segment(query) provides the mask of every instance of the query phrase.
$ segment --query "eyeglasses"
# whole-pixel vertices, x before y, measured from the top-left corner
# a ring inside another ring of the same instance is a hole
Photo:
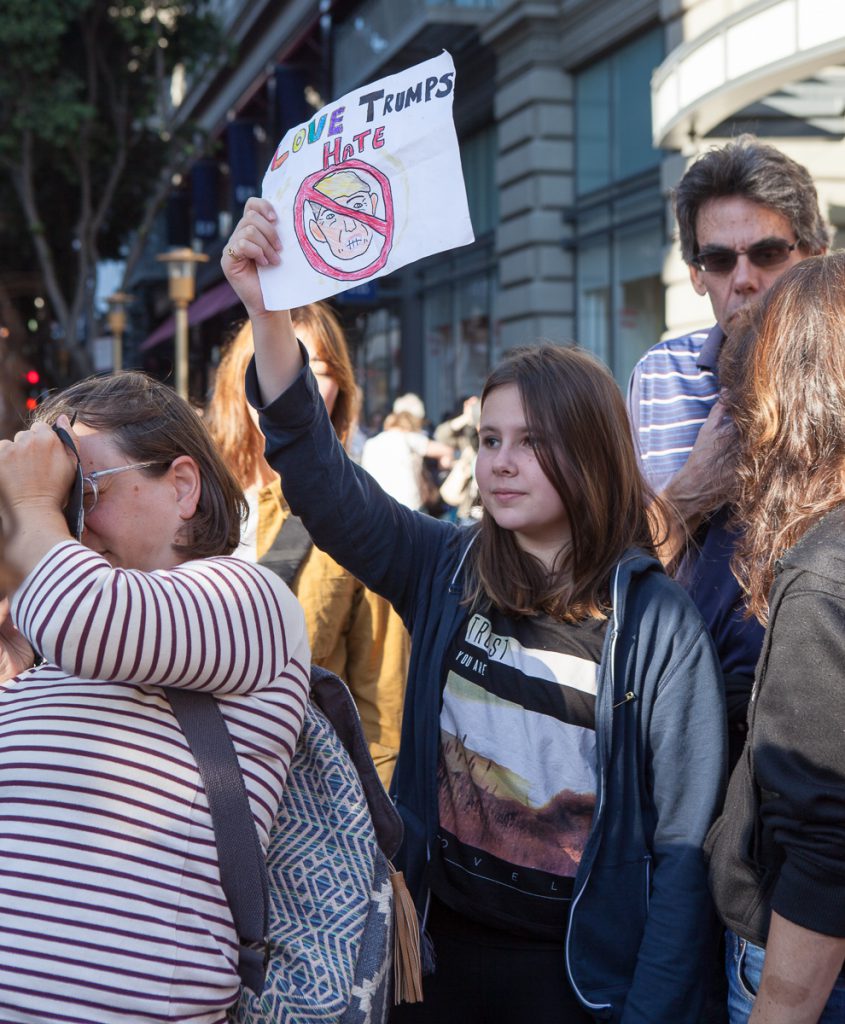
[[[167,464],[160,461],[148,461],[94,472],[83,476],[82,505],[83,511],[86,516],[91,514],[96,506],[99,499],[99,492],[98,479],[119,474],[127,471],[148,468],[155,465],[163,465]]]
[[[758,268],[767,269],[783,264],[789,258],[789,254],[799,246],[800,241],[790,244],[785,240],[776,240],[758,242],[743,250],[736,250],[725,248],[713,248],[700,253],[691,260],[692,265],[698,269],[709,273],[724,274],[731,272],[736,266],[740,255],[746,255],[751,263]]]

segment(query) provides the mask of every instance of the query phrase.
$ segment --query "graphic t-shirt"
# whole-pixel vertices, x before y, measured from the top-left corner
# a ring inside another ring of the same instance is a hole
[[[591,825],[596,799],[595,696],[606,621],[590,619],[577,624],[560,623],[544,616],[514,620],[494,611],[470,616],[465,630],[459,633],[448,654],[440,717],[439,794],[439,827],[437,848],[432,851],[431,883],[434,893],[453,909],[484,923],[541,938],[562,939],[567,921],[574,879]]]

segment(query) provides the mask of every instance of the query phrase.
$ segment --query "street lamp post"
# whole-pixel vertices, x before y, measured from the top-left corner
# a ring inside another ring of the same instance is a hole
[[[195,296],[195,276],[197,263],[207,262],[209,257],[188,247],[175,249],[157,256],[157,260],[166,263],[168,267],[169,295],[174,308],[175,330],[175,381],[177,394],[188,400],[188,372],[189,362],[188,339],[188,306]]]
[[[118,291],[106,298],[109,308],[107,317],[112,337],[112,366],[113,372],[119,372],[123,367],[122,351],[124,334],[126,326],[126,307],[133,299],[133,295]]]

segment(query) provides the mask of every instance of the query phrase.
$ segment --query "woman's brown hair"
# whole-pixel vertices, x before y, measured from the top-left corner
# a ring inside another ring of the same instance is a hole
[[[204,420],[212,439],[224,461],[238,480],[242,488],[247,489],[256,483],[264,453],[265,441],[250,411],[244,388],[245,373],[254,352],[252,325],[247,321],[238,331],[226,349],[216,371],[213,393],[205,412]]]
[[[605,615],[610,604],[609,584],[612,570],[627,549],[635,545],[653,555],[652,522],[647,508],[653,497],[639,472],[626,411],[619,388],[608,370],[596,359],[579,348],[547,345],[516,350],[488,376],[481,397],[482,404],[495,389],[513,384],[518,387],[529,433],[535,439],[538,463],[562,500],[571,531],[571,545],[561,552],[551,573],[538,560],[520,549],[512,532],[497,525],[491,514],[484,514],[476,542],[471,549],[469,602],[488,600],[505,613],[520,616],[545,612],[560,620],[572,621]]]
[[[749,611],[765,624],[768,612],[768,596],[778,559],[826,513],[844,500],[845,457],[845,252],[805,259],[777,280],[758,306],[738,324],[720,362],[724,402],[737,426],[737,485],[736,520],[741,532],[733,560],[733,570],[746,594]]]
[[[343,330],[336,315],[325,302],[316,302],[292,309],[290,313],[294,327],[303,326],[309,329],[316,339],[317,357],[325,363],[338,388],[331,416],[332,423],[340,441],[345,447],[357,416],[358,397],[355,376]]]
[[[207,408],[205,420],[212,437],[227,464],[235,474],[243,488],[255,485],[264,451],[264,439],[249,409],[244,390],[245,373],[254,352],[252,325],[247,321],[230,342],[217,369],[213,394]],[[331,308],[321,301],[290,311],[294,328],[301,325],[309,328],[317,343],[317,357],[325,363],[338,388],[330,420],[342,443],[346,442],[357,412],[357,393],[354,372],[341,326]]]
[[[201,494],[195,514],[185,525],[185,541],[173,546],[187,559],[230,554],[239,542],[242,521],[247,512],[242,490],[217,451],[202,421],[187,402],[166,385],[141,372],[127,371],[108,376],[87,378],[48,398],[35,412],[33,420],[52,423],[63,413],[94,429],[108,433],[118,449],[132,461],[158,463],[140,472],[153,477],[163,475],[172,461],[180,455],[191,456],[200,468]]]

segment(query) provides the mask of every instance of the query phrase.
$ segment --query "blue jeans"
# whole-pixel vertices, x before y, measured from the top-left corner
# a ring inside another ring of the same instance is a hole
[[[726,934],[726,969],[728,981],[728,1011],[730,1024],[747,1024],[760,983],[766,950],[751,943],[728,930]],[[819,1019],[819,1024],[845,1024],[845,975],[840,973],[823,1012]]]

